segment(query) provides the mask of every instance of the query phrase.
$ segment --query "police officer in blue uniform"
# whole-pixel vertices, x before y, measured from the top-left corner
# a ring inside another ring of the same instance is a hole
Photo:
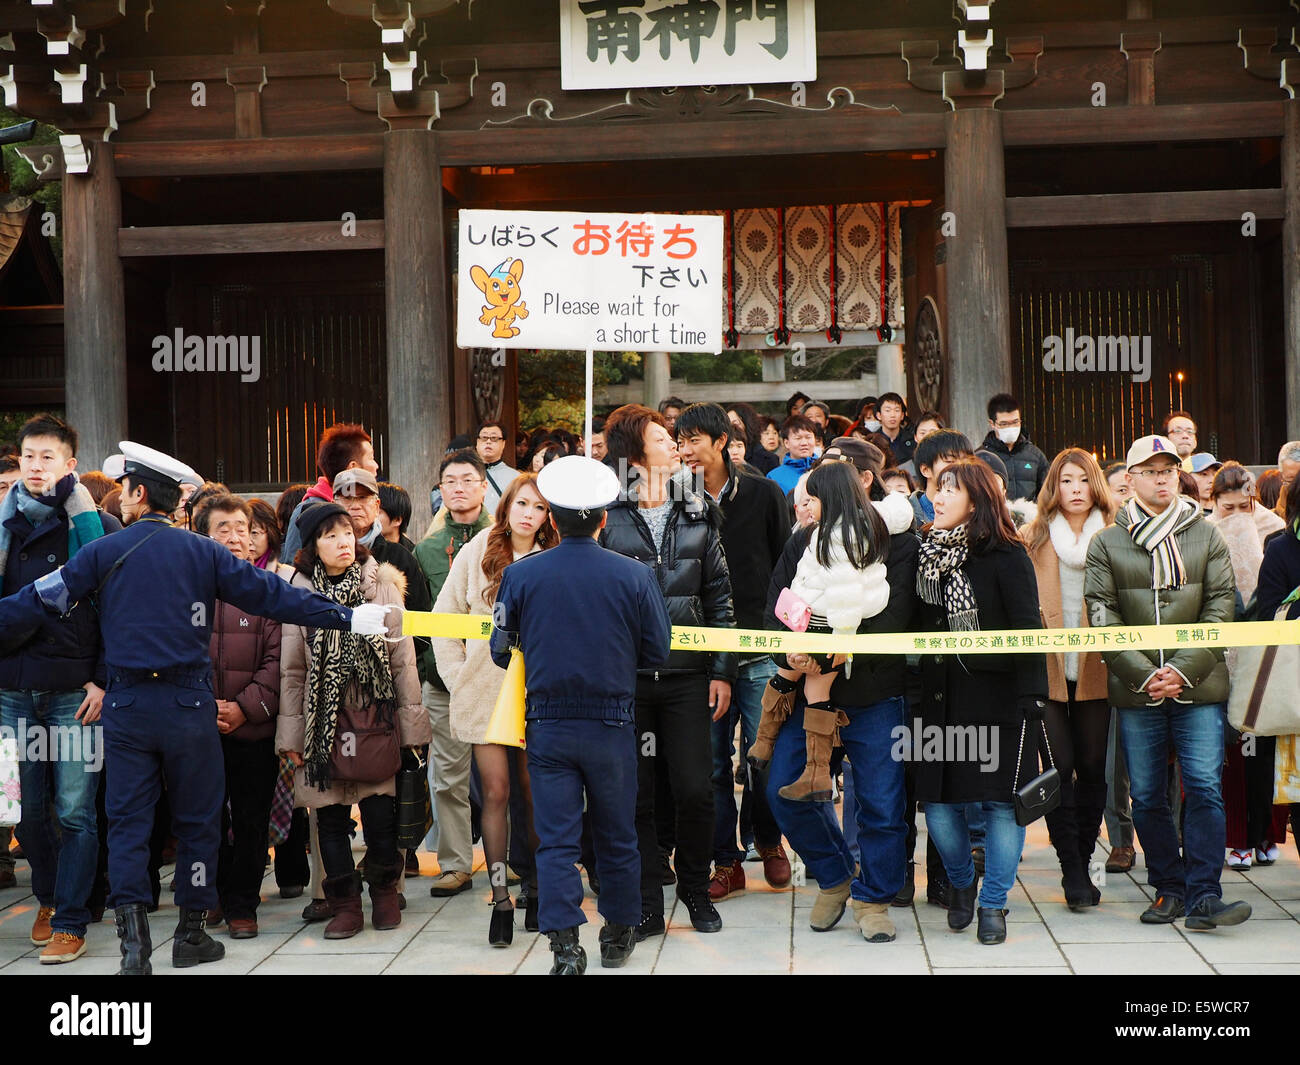
[[[670,621],[651,569],[602,547],[593,539],[605,525],[605,507],[619,495],[619,480],[609,468],[589,458],[570,455],[545,466],[536,483],[562,541],[554,548],[520,560],[506,568],[494,607],[493,658],[502,668],[509,665],[512,646],[521,649],[526,663],[527,697],[525,738],[539,848],[536,855],[540,929],[548,934],[554,956],[553,975],[582,975],[587,959],[578,939],[583,889],[578,870],[585,790],[601,887],[598,910],[607,919],[599,937],[602,967],[621,967],[633,951],[641,910],[641,861],[636,827],[637,753],[634,707],[637,669],[653,669],[668,660]]]
[[[28,630],[50,611],[65,615],[73,609],[98,609],[108,676],[102,716],[105,757],[110,881],[125,974],[148,975],[151,971],[147,908],[152,899],[148,869],[150,836],[162,780],[165,774],[177,839],[176,897],[180,918],[173,942],[173,967],[186,967],[222,958],[225,949],[204,932],[205,911],[215,907],[217,861],[224,774],[208,651],[211,619],[217,597],[252,613],[296,624],[380,634],[386,607],[373,603],[352,610],[300,589],[239,559],[213,540],[172,527],[170,516],[179,503],[181,480],[195,474],[181,462],[147,447],[123,441],[121,456],[111,456],[104,466],[121,481],[124,530],[86,545],[69,563],[0,602],[0,640]]]

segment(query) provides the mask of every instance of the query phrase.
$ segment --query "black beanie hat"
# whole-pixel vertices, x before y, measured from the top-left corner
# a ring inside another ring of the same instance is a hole
[[[295,521],[303,546],[309,545],[314,541],[317,531],[323,523],[337,516],[348,517],[347,511],[339,503],[322,500],[306,507],[300,513]]]

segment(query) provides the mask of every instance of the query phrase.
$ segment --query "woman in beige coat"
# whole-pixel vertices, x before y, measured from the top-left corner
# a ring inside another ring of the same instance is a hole
[[[450,726],[455,739],[472,744],[482,787],[482,840],[492,893],[493,910],[489,930],[489,944],[504,947],[512,941],[514,907],[507,889],[507,813],[510,791],[510,759],[514,759],[528,817],[527,826],[513,825],[515,832],[525,832],[531,849],[538,845],[531,820],[531,795],[523,750],[485,742],[487,727],[506,673],[491,660],[487,640],[433,639],[432,644],[438,671],[450,693]],[[493,525],[477,534],[457,555],[433,609],[438,613],[490,614],[506,565],[555,544],[557,537],[549,519],[549,508],[537,491],[535,474],[522,473],[512,482],[498,504]],[[528,885],[525,930],[537,931],[537,890],[535,880]]]
[[[1046,816],[1047,826],[1060,863],[1066,903],[1074,911],[1099,904],[1100,892],[1089,877],[1089,865],[1098,836],[1106,799],[1105,769],[1110,715],[1106,668],[1098,652],[1070,652],[1046,655],[1049,689],[1045,719],[1051,751],[1062,781],[1060,806]],[[1037,500],[1037,515],[1021,532],[1034,566],[1043,625],[1048,629],[1089,626],[1083,595],[1085,561],[1092,536],[1113,522],[1117,506],[1096,460],[1087,452],[1072,447],[1055,456]]]
[[[396,846],[395,774],[379,780],[341,780],[348,757],[363,750],[359,736],[340,726],[340,707],[352,712],[375,706],[379,721],[391,723],[402,749],[426,745],[432,740],[427,713],[423,708],[412,640],[400,633],[405,580],[393,566],[377,563],[356,540],[346,511],[339,504],[322,502],[304,510],[297,520],[304,546],[296,558],[294,583],[352,607],[368,601],[392,605],[388,638],[285,625],[282,630],[281,707],[276,736],[276,747],[296,764],[295,801],[317,813],[320,850],[325,872],[324,891],[333,917],[323,933],[326,939],[348,938],[362,929],[361,879],[354,866],[349,839],[351,806],[359,806],[368,852],[366,872],[373,907],[372,922],[377,930],[400,925],[399,881],[404,864]]]

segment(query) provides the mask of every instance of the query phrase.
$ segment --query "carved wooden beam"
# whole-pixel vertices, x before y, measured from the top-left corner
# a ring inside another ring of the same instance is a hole
[[[1289,37],[1274,29],[1265,27],[1247,27],[1238,31],[1238,46],[1242,52],[1245,69],[1252,75],[1278,84],[1291,95],[1293,86],[1288,85],[1284,68],[1286,63],[1300,57],[1300,49],[1297,45],[1295,27],[1291,28]]]

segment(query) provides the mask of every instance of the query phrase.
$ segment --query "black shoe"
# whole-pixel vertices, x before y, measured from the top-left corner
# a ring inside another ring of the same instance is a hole
[[[282,899],[295,899],[302,896],[304,889],[304,885],[288,885],[279,888],[279,897]]]
[[[333,914],[326,899],[312,899],[301,913],[302,920],[307,923],[316,923],[329,920]]]
[[[539,900],[535,891],[527,896],[525,900],[525,912],[524,925],[526,932],[539,932],[539,922],[538,918],[539,908]]]
[[[637,939],[637,928],[608,921],[601,930],[599,937],[600,944],[601,966],[608,968],[617,968],[624,966],[633,952]]]
[[[600,884],[598,876],[594,868],[588,868],[586,871],[587,881],[593,895],[599,897],[600,891]]]
[[[665,934],[666,930],[664,915],[660,913],[643,912],[641,920],[636,929],[636,942],[642,942],[650,937]]]
[[[720,932],[722,926],[721,918],[709,897],[706,889],[686,894],[682,900],[690,915],[691,923],[695,930],[706,933]]]
[[[987,945],[995,945],[1005,942],[1007,934],[1005,915],[1006,909],[980,907],[978,913],[978,921],[977,936],[979,943]]]
[[[152,948],[146,904],[134,903],[115,908],[115,920],[122,958],[119,975],[152,975],[150,957]]]
[[[1170,924],[1185,915],[1185,904],[1182,898],[1162,894],[1158,894],[1156,899],[1140,916],[1141,923],[1150,924]]]
[[[204,963],[219,961],[225,956],[224,946],[210,937],[205,930],[206,911],[182,909],[172,943],[172,963],[174,968],[185,968]]]
[[[892,902],[892,906],[901,908],[911,906],[915,895],[915,862],[909,861],[906,868],[904,885],[899,891]]]
[[[927,887],[926,898],[928,903],[942,908],[946,910],[949,904],[949,894],[951,887],[946,875],[942,873],[936,873],[927,876]]]
[[[974,864],[977,878],[981,878],[984,876],[985,864],[985,848],[983,845],[972,847],[972,860]]]
[[[667,886],[672,885],[677,883],[677,878],[670,862],[670,856],[666,853],[661,853],[661,881],[662,885]]]
[[[581,975],[586,972],[587,960],[585,952],[578,940],[578,928],[574,927],[556,932],[547,933],[550,939],[550,948],[554,955],[554,962],[549,975]]]
[[[1232,926],[1240,924],[1247,920],[1252,914],[1252,907],[1244,901],[1228,903],[1217,897],[1208,896],[1201,899],[1186,916],[1185,927],[1190,930],[1209,930],[1222,926]]]
[[[960,888],[950,884],[947,922],[950,929],[960,931],[969,926],[975,915],[975,906],[978,893],[979,878],[977,874],[966,888]]]
[[[488,938],[489,944],[494,947],[507,947],[512,943],[514,922],[514,907],[508,898],[492,903],[493,908],[491,916]]]

